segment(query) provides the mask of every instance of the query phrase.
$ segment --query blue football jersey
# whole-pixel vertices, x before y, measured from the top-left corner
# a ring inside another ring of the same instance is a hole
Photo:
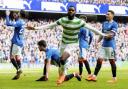
[[[46,50],[46,59],[51,60],[58,61],[60,58],[60,53],[58,49],[56,48],[48,47]]]
[[[117,22],[114,21],[112,22],[105,21],[102,25],[102,32],[105,33],[113,32],[115,35],[110,39],[109,40],[105,38],[103,38],[103,42],[102,46],[105,47],[112,47],[114,50],[116,46],[115,37],[115,36],[117,32],[118,26]]]
[[[88,48],[92,41],[93,36],[92,32],[91,32],[87,29],[83,27],[79,29],[81,30],[80,31],[78,35],[79,39],[79,47],[84,48]]]
[[[24,20],[20,19],[19,19],[15,21],[14,22],[10,20],[9,16],[6,16],[6,25],[9,26],[13,26],[14,28],[14,34],[11,41],[13,45],[14,44],[15,44],[19,46],[23,47],[24,41],[24,27],[25,23]]]

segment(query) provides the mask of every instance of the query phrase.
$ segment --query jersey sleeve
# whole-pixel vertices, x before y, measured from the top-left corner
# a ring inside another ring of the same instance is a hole
[[[56,23],[59,25],[61,25],[61,18],[57,20]]]
[[[115,22],[112,27],[112,30],[111,31],[116,34],[118,28],[118,24]]]
[[[56,20],[55,22],[45,25],[37,27],[34,28],[36,29],[51,29],[56,26],[58,25]]]
[[[6,16],[6,24],[7,26],[20,27],[22,24],[20,21],[12,22],[9,17],[10,16]]]
[[[52,56],[50,52],[47,52],[46,54],[46,58],[47,60],[51,60],[51,56]]]
[[[96,34],[103,36],[107,36],[106,35],[95,28],[87,24],[86,23],[84,27],[88,29],[90,30],[88,31],[91,31]]]
[[[90,45],[93,39],[93,35],[91,31],[89,31],[89,38],[90,36],[89,41],[89,45]]]

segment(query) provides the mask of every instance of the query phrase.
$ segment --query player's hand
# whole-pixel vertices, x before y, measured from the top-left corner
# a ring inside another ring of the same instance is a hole
[[[10,15],[10,11],[8,10],[6,10],[6,16],[9,16]]]
[[[31,30],[35,30],[35,28],[31,26],[27,26],[26,29]]]
[[[111,39],[113,36],[113,34],[111,33],[107,34],[106,34],[105,38],[107,39]]]
[[[26,25],[28,26],[24,27],[29,30],[35,30],[35,27],[29,24]]]

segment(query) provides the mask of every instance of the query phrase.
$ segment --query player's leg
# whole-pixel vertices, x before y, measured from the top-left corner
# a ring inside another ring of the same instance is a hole
[[[68,81],[72,79],[74,77],[79,81],[81,81],[81,75],[80,77],[79,73],[75,73],[75,72],[71,74],[69,74],[67,75],[68,66],[70,65],[70,62],[67,58],[66,62],[64,72],[66,76],[65,77],[64,81]]]
[[[73,51],[76,51],[78,47],[78,44],[66,44],[65,46],[61,47],[61,53],[62,55],[60,59],[60,65],[59,69],[61,70],[59,74],[60,74],[60,76],[57,82],[57,84],[61,84],[64,80],[65,76],[64,71],[66,66],[65,65],[67,59],[69,58]]]
[[[66,61],[70,56],[70,50],[68,46],[69,45],[62,44],[61,47],[61,55],[60,59],[59,72],[59,77],[57,81],[57,85],[61,84],[64,80],[65,78],[65,74],[64,73],[65,69],[65,65]]]
[[[107,51],[108,55],[109,61],[111,65],[112,75],[113,78],[111,78],[113,79],[107,82],[113,83],[117,81],[116,76],[116,69],[115,56],[115,52],[112,48],[108,48],[108,53]]]
[[[97,81],[97,76],[101,68],[102,64],[104,58],[106,58],[105,49],[103,47],[99,50],[98,55],[98,57],[96,65],[94,72],[94,74],[92,75],[93,76],[85,80],[90,81]]]
[[[83,48],[82,49],[82,57],[81,57],[83,60],[83,62],[88,73],[87,79],[88,78],[91,76],[91,71],[89,63],[87,59],[87,49]]]
[[[113,83],[117,81],[116,74],[116,66],[115,59],[110,59],[109,61],[111,65],[112,75],[113,78],[111,78],[113,79],[107,82]]]
[[[83,61],[80,57],[78,63],[79,61],[79,75],[82,76],[83,68]]]
[[[18,67],[19,67],[18,71],[21,70],[21,59],[20,55],[17,55],[15,56]]]
[[[60,60],[59,73],[59,79],[57,81],[58,86],[60,84],[64,81],[65,77],[65,74],[64,73],[66,60],[70,57],[70,54],[66,52],[64,52],[61,57]]]
[[[80,49],[78,61],[79,63],[79,75],[83,76],[82,75],[83,69],[83,60],[82,55],[83,57],[82,52],[82,48],[80,47],[78,48]]]
[[[17,71],[18,69],[18,65],[16,61],[15,56],[13,54],[14,49],[13,51],[14,48],[12,43],[10,53],[10,58],[11,62],[16,69]]]
[[[97,76],[100,70],[102,65],[103,59],[99,58],[98,57],[97,63],[95,68],[94,73],[92,77],[87,79],[88,81],[92,80],[90,81],[97,81]]]
[[[76,77],[78,81],[81,81],[81,76],[77,73],[71,73],[73,74],[66,75],[64,81],[68,81],[72,79],[74,77]]]
[[[21,47],[14,44],[13,47],[14,47],[13,50],[13,55],[15,55],[15,59],[17,63],[18,66],[17,73],[14,79],[19,79],[22,72],[21,67],[21,57],[22,53],[21,55],[22,48]]]
[[[83,59],[83,62],[88,73],[87,78],[89,78],[93,75],[91,75],[91,71],[90,66],[87,60],[85,59]]]
[[[16,60],[16,63],[17,61],[18,67],[17,74],[15,78],[18,79],[19,79],[21,74],[22,74],[21,63],[21,57],[18,55],[15,56]]]

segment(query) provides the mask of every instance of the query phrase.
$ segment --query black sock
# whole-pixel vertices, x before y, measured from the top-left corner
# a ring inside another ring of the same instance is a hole
[[[46,63],[44,66],[43,75],[46,75]]]
[[[21,62],[22,61],[18,60],[16,61],[19,68],[21,68]]]
[[[18,65],[15,59],[11,59],[11,62],[16,69],[17,71],[19,69]]]
[[[116,64],[114,62],[112,65],[111,63],[112,73],[113,77],[116,77]]]
[[[67,81],[73,78],[74,76],[74,74],[70,74],[65,76],[65,81]]]
[[[89,75],[90,73],[91,75],[91,72],[89,64],[87,60],[84,60],[84,64]]]
[[[65,60],[60,60],[60,64],[63,65],[65,65]]]
[[[95,67],[94,75],[96,75],[96,77],[101,68],[102,64],[97,62],[96,69]]]
[[[79,62],[79,75],[82,75],[83,69],[83,63],[81,62]]]

